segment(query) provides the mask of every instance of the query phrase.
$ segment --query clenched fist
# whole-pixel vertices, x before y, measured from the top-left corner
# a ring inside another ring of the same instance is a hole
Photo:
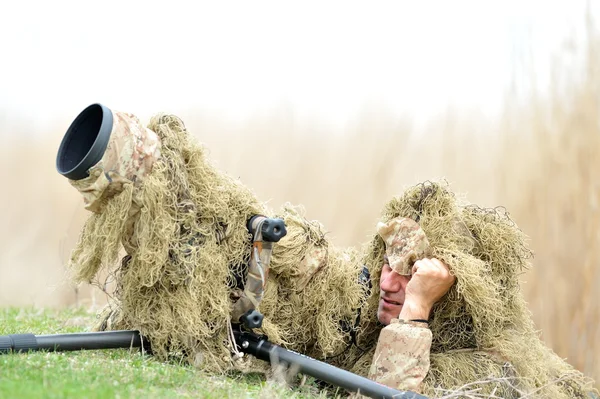
[[[451,274],[447,265],[441,261],[435,258],[426,258],[416,261],[412,269],[412,276],[405,289],[405,300],[403,308],[399,316],[402,319],[428,319],[433,305],[444,296],[455,282],[455,277]]]

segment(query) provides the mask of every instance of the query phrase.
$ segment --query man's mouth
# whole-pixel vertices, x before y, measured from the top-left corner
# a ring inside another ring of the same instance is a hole
[[[386,299],[387,298],[382,298],[383,301],[388,304],[395,305],[403,305],[402,303]]]

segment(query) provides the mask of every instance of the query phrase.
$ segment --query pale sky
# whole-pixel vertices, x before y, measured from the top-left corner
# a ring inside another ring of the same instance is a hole
[[[4,1],[0,7],[0,136],[17,130],[22,122],[31,130],[42,129],[47,122],[69,120],[90,103],[101,102],[113,109],[132,112],[144,118],[157,112],[198,109],[235,120],[285,104],[302,116],[317,117],[342,125],[367,103],[383,104],[390,112],[428,119],[451,104],[460,108],[476,108],[488,114],[497,110],[513,75],[531,51],[538,78],[545,80],[549,56],[570,35],[582,35],[584,28],[585,0],[546,1],[365,1],[361,2],[299,1],[100,1]]]

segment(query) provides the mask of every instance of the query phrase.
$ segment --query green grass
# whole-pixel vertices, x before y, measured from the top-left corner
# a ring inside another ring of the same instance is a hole
[[[256,375],[238,376],[210,376],[189,366],[157,361],[150,356],[144,355],[135,350],[115,349],[99,351],[59,352],[53,353],[42,352],[0,355],[0,398],[211,398],[312,398],[320,396],[314,385],[310,384],[294,389],[272,383]],[[31,333],[38,335],[87,331],[86,327],[92,324],[95,316],[82,310],[69,309],[58,311],[53,310],[0,308],[0,335]]]

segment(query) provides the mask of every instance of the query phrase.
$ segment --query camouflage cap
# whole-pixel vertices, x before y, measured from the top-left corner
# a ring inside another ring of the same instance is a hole
[[[377,226],[377,233],[384,240],[386,247],[386,254],[388,258],[390,267],[398,274],[407,276],[411,274],[411,270],[415,261],[429,256],[430,252],[430,244],[424,232],[419,225],[413,219],[399,217],[390,220],[386,223],[380,222]]]
[[[110,138],[105,151],[100,161],[91,167],[88,172],[89,176],[80,180],[69,180],[72,186],[82,193],[86,209],[95,212],[100,212],[103,200],[111,197],[122,190],[123,184],[132,183],[137,187],[150,172],[155,161],[160,158],[160,141],[157,134],[143,126],[137,117],[131,114],[113,111],[113,123]]]

